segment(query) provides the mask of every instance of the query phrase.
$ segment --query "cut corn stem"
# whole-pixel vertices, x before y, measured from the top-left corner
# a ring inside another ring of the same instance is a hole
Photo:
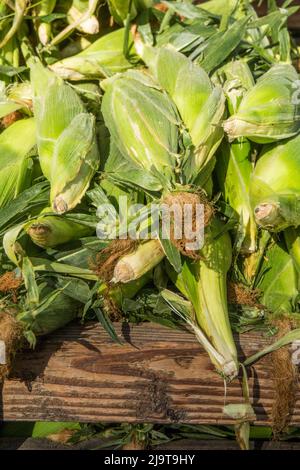
[[[112,282],[117,283],[126,283],[138,279],[161,262],[165,255],[159,240],[151,240],[138,246],[136,251],[121,258],[117,263],[115,267]]]

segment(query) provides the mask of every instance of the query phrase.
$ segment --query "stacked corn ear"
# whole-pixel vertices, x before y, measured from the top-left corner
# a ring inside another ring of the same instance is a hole
[[[231,143],[223,141],[217,152],[217,161],[216,170],[218,178],[218,182],[224,198],[234,210],[237,214],[239,218],[239,225],[237,231],[235,244],[237,249],[244,254],[255,252],[257,243],[257,229],[249,197],[250,178],[253,171],[253,165],[251,161],[251,143],[245,138],[238,138]],[[224,85],[224,88],[227,99],[230,114],[237,112],[244,94],[255,84],[250,70],[246,62],[239,61],[235,61],[225,66],[224,71],[227,79]]]
[[[297,98],[297,87],[298,75],[295,69],[292,65],[279,63],[272,66],[244,96],[236,113],[224,122],[224,129],[230,139],[241,137],[246,137],[258,143],[267,143],[291,137],[297,134],[300,128],[300,104]]]
[[[140,168],[162,181],[161,188],[165,185],[170,188],[175,182],[175,176],[174,171],[178,163],[178,131],[179,119],[175,108],[168,96],[160,91],[152,80],[141,72],[135,71],[129,71],[101,82],[105,92],[102,103],[102,111],[106,125],[109,130],[111,138],[123,156],[131,161]]]
[[[202,171],[205,175],[205,169],[210,163],[223,137],[223,130],[221,124],[225,110],[225,98],[221,87],[213,85],[205,71],[171,46],[155,48],[136,40],[136,49],[161,87],[167,92],[174,102],[189,133],[194,147],[194,151],[185,164],[184,172],[189,182],[194,182]]]
[[[49,284],[44,284],[39,287],[39,302],[33,306],[25,306],[24,310],[20,311],[16,316],[16,320],[23,325],[27,339],[31,342],[33,347],[35,344],[35,336],[39,336],[48,334],[64,326],[79,316],[83,306],[81,302],[68,294],[66,289],[64,287],[55,289]],[[78,283],[72,279],[64,283],[66,288],[73,286],[73,289],[78,289]]]
[[[57,215],[46,215],[48,211],[51,212],[51,209],[45,209],[43,214],[26,224],[24,228],[27,233],[35,244],[43,248],[50,248],[76,240],[82,237],[88,236],[93,234],[94,230],[90,227],[84,225],[67,219],[66,217]]]
[[[215,218],[206,236],[206,241],[201,252],[204,259],[196,262],[184,261],[182,273],[178,274],[169,269],[170,276],[179,290],[192,304],[195,313],[196,327],[193,327],[197,336],[203,344],[218,372],[227,380],[231,380],[236,377],[239,369],[236,347],[233,337],[229,320],[227,302],[227,274],[230,269],[232,250],[229,234],[225,232],[218,236],[223,225]],[[197,334],[197,328],[201,331],[202,335]],[[203,333],[206,340],[201,339]]]
[[[50,67],[52,70],[64,79],[76,81],[81,80],[87,80],[107,77],[115,73],[121,72],[133,67],[135,55],[132,40],[129,45],[129,59],[125,58],[123,51],[123,45],[124,41],[125,29],[122,28],[103,36],[95,41],[81,52],[75,55],[54,63]]]
[[[257,224],[262,227],[272,231],[281,231],[288,227],[296,227],[300,225],[300,185],[298,176],[300,169],[300,135],[281,143],[265,146],[255,168],[251,179],[250,190],[250,200]]]
[[[49,181],[51,186],[50,197],[51,206],[55,213],[63,213],[73,209],[81,200],[90,184],[91,180],[99,166],[99,155],[97,146],[94,115],[87,113],[84,106],[76,92],[60,78],[36,61],[31,66],[31,80],[33,91],[33,101],[37,132],[36,136],[40,163],[44,175]]]
[[[31,172],[33,164],[32,159],[28,155],[36,144],[36,124],[34,118],[23,119],[16,122],[10,126],[0,134],[0,174],[1,178],[0,207],[4,207],[7,203],[13,199],[31,184]]]

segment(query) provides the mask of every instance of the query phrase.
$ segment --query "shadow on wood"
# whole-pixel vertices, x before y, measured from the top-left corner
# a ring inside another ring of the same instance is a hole
[[[73,324],[43,339],[35,351],[25,351],[17,357],[13,377],[5,382],[3,390],[2,416],[4,420],[42,420],[92,422],[165,422],[228,424],[233,422],[222,414],[223,403],[238,403],[242,400],[239,379],[228,385],[226,399],[224,395],[224,384],[222,379],[215,371],[207,355],[191,333],[169,329],[154,324],[146,323],[123,328],[121,324],[116,324],[116,330],[124,345],[115,344],[98,324],[79,325]],[[249,384],[257,418],[256,424],[269,425],[273,397],[272,365],[266,357],[249,370]],[[266,346],[271,341],[256,333],[235,336],[242,354],[248,356]],[[300,425],[300,406],[297,402],[291,424]]]

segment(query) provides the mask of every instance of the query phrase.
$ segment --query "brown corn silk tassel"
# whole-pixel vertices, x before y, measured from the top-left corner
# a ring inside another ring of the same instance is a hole
[[[274,394],[274,400],[272,410],[272,427],[274,439],[278,439],[282,433],[286,431],[291,419],[296,399],[297,373],[297,368],[292,362],[289,346],[285,346],[273,352],[271,357],[273,368]],[[273,321],[278,328],[277,339],[279,339],[293,329],[292,322],[287,318],[284,318]]]
[[[13,315],[7,311],[1,311],[0,314],[0,385],[9,374],[14,356],[20,344],[22,336],[22,327],[19,322],[17,322]]]

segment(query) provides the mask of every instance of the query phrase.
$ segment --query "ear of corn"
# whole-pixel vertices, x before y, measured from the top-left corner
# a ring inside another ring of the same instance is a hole
[[[45,176],[49,180],[51,187],[50,199],[52,208],[55,212],[62,213],[74,208],[81,200],[86,191],[95,172],[99,165],[99,157],[95,134],[95,117],[87,112],[75,91],[52,72],[44,68],[40,63],[36,62],[31,65],[31,78],[34,96],[34,111],[37,127],[37,142],[41,168]],[[57,109],[61,110],[57,114]]]
[[[251,146],[249,141],[244,138],[239,138],[230,144],[224,140],[217,152],[217,161],[216,170],[219,184],[225,200],[232,207],[239,217],[239,224],[236,235],[236,248],[245,254],[254,252],[256,248],[257,229],[249,197],[250,178],[253,171],[253,165],[251,162]],[[228,107],[231,114],[233,114],[237,111],[245,93],[253,86],[254,81],[248,65],[244,62],[240,61],[233,61],[225,66],[223,70],[227,79],[224,85],[224,91],[227,97]]]
[[[0,134],[0,181],[1,185],[0,198],[0,207],[4,206],[12,199],[13,199],[30,184],[30,173],[32,165],[32,159],[26,156],[36,143],[36,126],[34,118],[17,121]]]
[[[102,78],[110,75],[114,73],[121,72],[133,67],[134,51],[132,43],[129,46],[130,55],[128,61],[123,54],[123,48],[125,29],[123,28],[112,32],[100,38],[94,42],[77,55],[66,58],[51,65],[50,68],[64,79],[73,80],[82,80]]]
[[[214,87],[205,71],[171,46],[158,48],[154,48],[141,42],[136,42],[136,49],[162,88],[166,90],[176,105],[184,123],[188,130],[195,148],[194,153],[187,162],[185,171],[191,181],[195,180],[199,174],[212,158],[222,139],[223,135],[221,124],[225,109],[225,99],[221,86]]]
[[[174,106],[168,97],[162,93],[142,74],[137,72],[133,73],[128,72],[105,81],[105,93],[102,104],[102,110],[106,125],[110,132],[112,138],[122,154],[133,161],[138,166],[151,173],[165,177],[167,182],[173,180],[173,171],[176,166],[178,139],[178,118]]]
[[[82,307],[82,304],[68,295],[66,295],[63,288],[55,289],[47,285],[41,288],[40,297],[40,302],[35,306],[27,310],[20,312],[17,316],[17,320],[24,324],[25,328],[37,336],[48,334],[64,326],[77,317]],[[72,280],[67,282],[70,284],[75,284],[75,289],[77,281]]]
[[[163,259],[165,255],[159,240],[150,240],[147,242],[139,245],[137,249],[134,252],[124,256],[118,261],[114,269],[114,274],[112,282],[119,283],[127,283],[138,279],[155,267]]]
[[[230,326],[228,314],[227,301],[227,274],[231,264],[231,245],[230,238],[227,231],[217,238],[214,238],[221,228],[220,223],[215,219],[211,228],[211,232],[207,235],[206,242],[202,251],[203,260],[195,262],[185,261],[182,271],[178,276],[174,271],[171,276],[177,287],[191,302],[194,309],[197,322],[199,327],[213,347],[211,350],[207,349],[212,361],[218,370],[225,378],[230,379],[234,378],[237,374],[238,370],[238,362],[237,353]]]
[[[300,134],[292,139],[278,144],[265,147],[257,163],[251,180],[250,191],[250,198],[256,221],[260,226],[272,230],[279,231],[291,226],[297,227],[300,223],[300,184],[298,176],[300,169]]]
[[[94,230],[86,226],[68,219],[62,216],[42,215],[42,214],[38,217],[24,226],[25,230],[35,244],[43,248],[49,248],[75,240],[93,234]],[[46,208],[44,212],[47,212]],[[52,212],[49,209],[48,212]]]
[[[248,140],[241,140],[231,143],[223,142],[217,154],[217,165],[216,169],[219,183],[225,199],[236,212],[239,218],[239,225],[236,238],[237,247],[244,253],[253,253],[256,249],[256,245],[257,229],[252,208],[250,203],[249,192],[250,180],[253,169],[250,159],[251,146]]]
[[[255,86],[246,93],[241,102],[238,111],[224,123],[224,128],[230,139],[241,137],[247,137],[255,142],[262,143],[266,143],[291,137],[298,133],[300,126],[300,105],[295,98],[295,93],[298,76],[294,67],[288,64],[276,64],[258,80]]]

